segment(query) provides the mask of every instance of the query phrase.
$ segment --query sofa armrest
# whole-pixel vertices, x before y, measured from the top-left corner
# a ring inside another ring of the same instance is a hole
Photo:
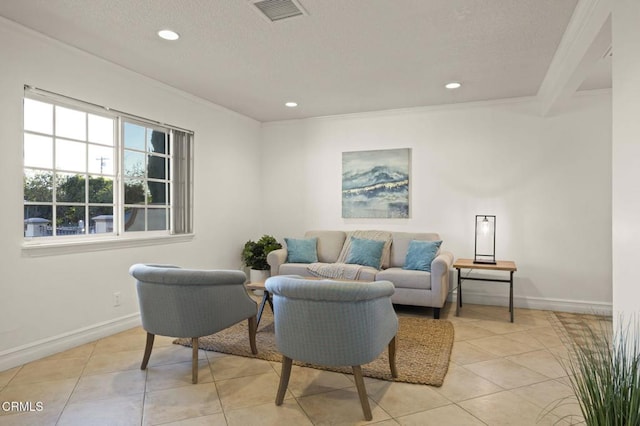
[[[279,266],[286,262],[287,256],[287,248],[282,248],[278,249],[272,251],[268,253],[267,258],[267,262],[270,266],[271,276],[279,275]]]
[[[453,264],[454,257],[452,253],[447,251],[441,251],[439,255],[432,261],[431,268],[431,288],[434,306],[443,306],[449,291],[449,274]]]

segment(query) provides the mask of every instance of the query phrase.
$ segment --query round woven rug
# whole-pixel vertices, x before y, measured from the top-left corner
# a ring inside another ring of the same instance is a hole
[[[396,364],[399,377],[393,378],[389,369],[388,354],[386,350],[374,361],[362,366],[363,376],[385,380],[436,386],[441,386],[448,369],[454,338],[454,328],[452,323],[446,320],[436,320],[427,318],[399,316],[399,328],[396,344]],[[272,313],[267,306],[261,319],[256,339],[258,354],[254,356],[249,349],[248,322],[244,321],[210,336],[200,337],[199,342],[200,349],[241,356],[281,362],[282,356],[276,348]],[[352,372],[351,367],[329,367],[307,364],[294,361],[295,365],[303,366],[348,374]],[[176,339],[174,343],[191,347],[191,339]]]

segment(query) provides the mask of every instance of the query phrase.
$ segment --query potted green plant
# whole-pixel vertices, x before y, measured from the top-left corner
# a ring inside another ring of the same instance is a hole
[[[282,245],[272,236],[268,235],[264,235],[257,241],[250,240],[245,243],[241,257],[245,265],[250,268],[250,282],[263,281],[268,276],[269,268],[270,268],[267,262],[267,256],[271,251],[282,248]],[[253,272],[255,271],[262,271],[260,272]]]

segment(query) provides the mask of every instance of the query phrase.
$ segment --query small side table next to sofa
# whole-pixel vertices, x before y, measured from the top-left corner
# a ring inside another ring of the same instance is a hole
[[[462,291],[461,284],[463,280],[487,281],[494,282],[504,282],[510,284],[509,295],[509,309],[511,322],[514,322],[513,291],[513,275],[517,268],[515,262],[511,261],[496,261],[496,264],[488,264],[474,263],[472,259],[457,259],[451,266],[457,270],[457,292],[456,315],[457,317],[462,306]],[[509,279],[470,277],[469,276],[462,278],[461,269],[492,271],[505,271],[509,272]]]
[[[259,306],[257,314],[256,329],[259,325],[264,309],[264,308],[267,301],[270,306],[273,313],[273,304],[272,300],[271,295],[265,286],[265,281],[258,281],[260,282],[246,283],[245,288],[249,290],[255,290],[262,291],[263,293],[262,299]]]

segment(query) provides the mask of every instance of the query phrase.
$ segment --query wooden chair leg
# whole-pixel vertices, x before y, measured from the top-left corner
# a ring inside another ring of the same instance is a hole
[[[141,365],[141,370],[146,370],[147,366],[151,353],[154,341],[154,339],[155,335],[151,333],[147,332],[145,351],[143,357],[143,359]]]
[[[398,375],[396,365],[396,336],[394,336],[389,343],[388,348],[389,361],[391,373],[394,378],[398,377]]]
[[[198,337],[194,337],[193,339],[192,337],[192,382],[193,384],[197,384],[198,380],[198,349],[199,339]]]
[[[278,407],[282,404],[285,396],[288,385],[289,380],[292,366],[292,359],[287,357],[283,355],[282,362],[282,366],[280,380],[275,403]]]
[[[372,420],[372,415],[366,390],[362,373],[361,366],[352,366],[352,369],[358,393],[359,397],[362,407],[365,418],[367,421]]]
[[[254,355],[258,353],[256,343],[257,321],[256,315],[248,319],[249,335],[251,351]]]

